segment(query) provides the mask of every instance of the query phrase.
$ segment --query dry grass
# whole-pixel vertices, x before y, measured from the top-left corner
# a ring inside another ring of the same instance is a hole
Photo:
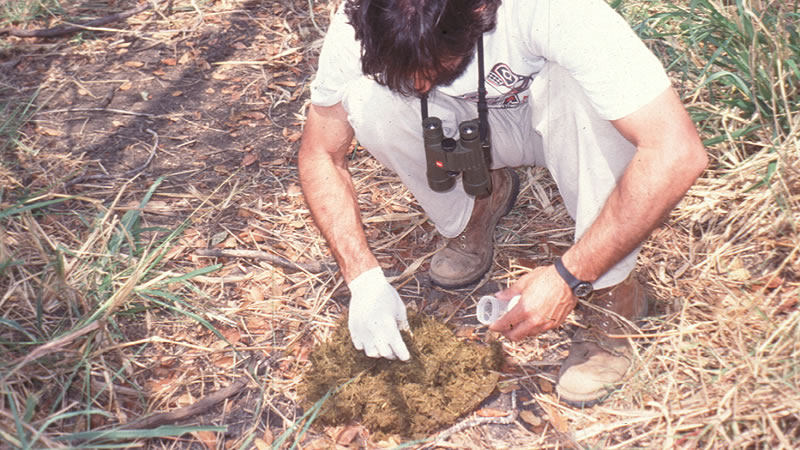
[[[123,31],[54,41],[7,39],[3,72],[17,76],[0,85],[4,113],[0,205],[0,442],[16,448],[97,447],[104,437],[153,447],[244,448],[301,444],[305,448],[366,445],[367,432],[358,427],[308,431],[295,394],[313,344],[327,338],[346,309],[347,293],[337,272],[312,273],[248,258],[206,258],[196,253],[203,248],[260,250],[299,263],[330,261],[329,252],[310,219],[298,186],[294,156],[307,98],[307,83],[332,4],[297,2],[277,6],[230,0],[208,2],[175,0],[171,14],[162,8],[129,19]],[[795,447],[800,437],[800,121],[797,96],[797,9],[779,2],[697,2],[691,15],[679,6],[627,2],[625,10],[633,22],[656,16],[639,27],[668,66],[708,144],[712,165],[666,223],[646,243],[639,267],[655,300],[656,312],[637,334],[637,369],[627,384],[600,406],[580,411],[557,402],[552,389],[553,376],[569,344],[567,329],[505,346],[512,364],[505,390],[517,389],[520,410],[530,412],[510,425],[477,425],[451,435],[440,446],[475,448],[612,447],[712,448],[729,447]],[[373,247],[382,265],[393,274],[409,307],[428,312],[466,332],[474,329],[476,293],[507,281],[569,246],[573,228],[550,177],[540,169],[520,169],[524,186],[516,209],[500,224],[497,256],[491,279],[471,292],[449,292],[431,288],[425,276],[426,264],[437,242],[433,228],[400,182],[360,150],[352,157],[352,169]],[[249,378],[247,389],[171,429],[149,434],[122,429],[146,414],[187,406],[243,378]],[[124,87],[127,81],[138,91],[186,102],[181,108],[163,110],[146,103],[110,104],[117,111],[99,116],[85,111],[102,99],[102,86]],[[701,30],[747,30],[747,23],[758,37],[735,48],[701,35]],[[215,60],[213,39],[233,35],[248,45]],[[147,47],[161,49],[152,62],[175,57],[178,65],[150,66]],[[97,150],[98,142],[129,158],[114,159]],[[743,84],[713,75],[722,69],[738,74]],[[734,71],[739,60],[762,71]],[[172,73],[198,70],[173,83]],[[748,110],[746,91],[760,100]],[[117,10],[103,3],[96,15]],[[112,74],[99,77],[99,67],[111,67]],[[777,11],[784,22],[770,21]]]

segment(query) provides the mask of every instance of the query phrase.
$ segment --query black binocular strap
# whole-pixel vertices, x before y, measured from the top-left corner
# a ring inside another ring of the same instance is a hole
[[[486,99],[487,92],[485,86],[484,60],[483,41],[483,35],[480,35],[478,43],[478,49],[477,53],[478,57],[479,84],[478,89],[478,93],[479,97],[477,106],[478,110],[479,130],[480,141],[484,143],[487,142],[488,134],[488,107]]]
[[[479,81],[478,88],[478,100],[477,107],[478,111],[479,131],[481,142],[485,142],[488,135],[488,105],[486,99],[487,92],[485,86],[484,60],[483,35],[480,35],[477,48]],[[426,93],[420,97],[421,115],[423,121],[428,117],[428,101],[427,103],[428,94]]]

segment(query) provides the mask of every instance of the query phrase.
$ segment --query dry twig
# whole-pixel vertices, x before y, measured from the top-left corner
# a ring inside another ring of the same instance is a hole
[[[247,376],[243,376],[228,386],[213,393],[205,397],[190,405],[167,412],[157,413],[129,423],[124,426],[123,429],[149,429],[164,425],[175,423],[193,416],[207,412],[209,410],[218,403],[235,395],[245,388],[250,380]]]
[[[55,27],[44,29],[27,30],[14,27],[8,27],[0,28],[0,35],[7,34],[11,36],[20,37],[52,38],[67,35],[86,30],[91,27],[96,27],[123,20],[151,8],[151,4],[143,4],[135,8],[106,16],[80,24],[63,24]]]
[[[299,263],[293,262],[283,257],[262,251],[253,250],[221,249],[199,249],[195,252],[200,256],[209,257],[230,257],[259,259],[264,260],[272,264],[285,268],[317,274],[334,269],[334,265],[330,262],[312,263]]]

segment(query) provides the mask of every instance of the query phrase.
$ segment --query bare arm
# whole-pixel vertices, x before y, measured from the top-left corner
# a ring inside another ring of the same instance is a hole
[[[330,107],[321,107],[312,105],[309,109],[298,158],[299,174],[303,192],[312,215],[333,253],[338,263],[346,282],[350,282],[360,274],[379,265],[377,260],[369,249],[361,220],[356,194],[351,177],[347,168],[347,158],[354,134],[347,120],[347,114],[340,103]]]
[[[614,126],[638,148],[635,155],[595,221],[577,243],[564,254],[562,259],[568,270],[579,279],[593,281],[597,279],[644,241],[688,190],[706,167],[707,157],[694,125],[673,89],[668,89],[648,104],[632,114],[613,122]],[[512,340],[539,333],[559,326],[576,305],[577,300],[552,265],[535,269],[521,278],[513,285],[501,293],[500,297],[508,299],[514,295],[523,294],[519,305],[491,326],[493,330],[502,331]]]
[[[563,257],[564,265],[581,280],[596,280],[645,240],[682,198],[706,167],[708,159],[695,127],[674,90],[668,89],[649,104],[630,115],[612,122],[621,133],[636,146],[637,151],[617,186],[612,192],[597,219],[575,246],[569,249]]]
[[[401,329],[408,329],[406,309],[399,295],[386,279],[368,245],[361,220],[357,197],[351,176],[347,168],[347,158],[354,133],[347,120],[347,114],[340,103],[331,107],[310,106],[298,158],[300,181],[313,218],[323,234],[337,261],[343,276],[351,292],[348,325],[352,341],[356,349],[364,351],[368,357],[408,360],[410,355],[400,333]]]

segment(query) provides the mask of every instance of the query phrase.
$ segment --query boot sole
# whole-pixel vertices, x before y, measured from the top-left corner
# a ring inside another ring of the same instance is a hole
[[[492,236],[492,248],[485,268],[482,267],[477,273],[479,274],[467,280],[450,283],[440,281],[431,276],[431,282],[435,285],[447,289],[461,289],[473,285],[483,277],[490,269],[493,261],[494,253],[494,236]],[[498,217],[494,226],[513,209],[519,194],[520,184],[520,180],[518,175],[512,168],[506,168],[511,177],[512,185],[511,194],[508,203],[503,211]]]
[[[564,396],[564,392],[557,387],[556,390],[561,401],[566,404],[573,407],[582,409],[592,407],[601,403],[608,399],[616,390],[616,389],[610,391],[606,390],[600,393],[598,397],[593,396],[582,399],[570,399]]]

